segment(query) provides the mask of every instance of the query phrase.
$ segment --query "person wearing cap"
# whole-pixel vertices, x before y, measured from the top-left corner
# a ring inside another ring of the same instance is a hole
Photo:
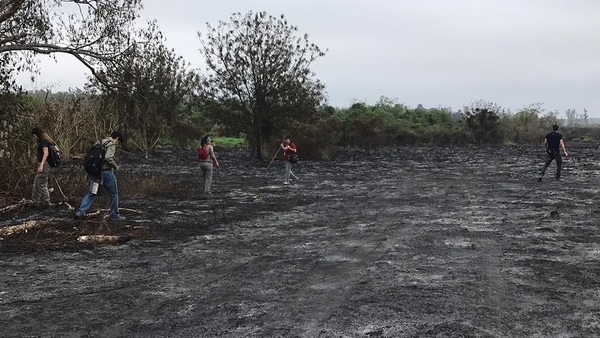
[[[548,133],[544,139],[544,143],[546,147],[546,161],[538,179],[540,183],[547,169],[553,160],[556,160],[557,167],[555,176],[556,180],[560,179],[562,167],[562,158],[560,152],[560,147],[566,156],[568,156],[562,135],[558,131],[559,127],[556,123],[552,126],[553,131]]]
[[[219,163],[215,155],[214,150],[211,139],[207,134],[201,140],[201,147],[198,152],[198,157],[200,161],[200,166],[203,175],[204,193],[211,194],[212,177],[213,171],[213,167],[219,168]]]

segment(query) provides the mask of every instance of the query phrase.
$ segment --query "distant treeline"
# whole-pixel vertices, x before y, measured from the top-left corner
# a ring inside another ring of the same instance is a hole
[[[398,145],[428,145],[451,146],[489,144],[534,144],[543,142],[545,134],[550,131],[554,123],[559,124],[566,140],[600,140],[600,126],[591,124],[586,115],[579,115],[573,110],[568,110],[568,119],[559,118],[558,112],[545,112],[540,104],[534,104],[513,113],[493,103],[478,101],[456,112],[448,108],[426,108],[420,105],[414,109],[383,97],[377,104],[354,103],[350,108],[325,107],[322,118],[312,132],[317,134],[316,140],[321,136],[329,137],[328,144],[360,147],[369,152],[379,147]],[[311,134],[300,134],[303,139]]]
[[[304,121],[291,124],[284,130],[270,132],[273,136],[265,142],[264,157],[272,157],[282,136],[289,133],[299,146],[299,153],[303,159],[329,159],[336,146],[360,147],[368,153],[380,147],[400,145],[428,145],[451,146],[486,144],[507,144],[540,143],[553,124],[559,123],[566,140],[600,140],[600,127],[587,125],[582,121],[569,121],[559,118],[557,112],[545,113],[539,103],[512,113],[494,104],[480,101],[458,111],[442,108],[409,107],[383,97],[374,105],[358,102],[346,108],[323,106]],[[5,191],[21,189],[30,183],[34,172],[22,168],[30,168],[35,154],[35,142],[31,134],[32,128],[38,126],[48,131],[64,151],[67,159],[74,155],[81,155],[96,140],[109,134],[112,130],[122,129],[130,136],[126,147],[132,150],[138,148],[150,157],[157,146],[171,145],[182,147],[195,147],[202,135],[209,133],[215,136],[245,138],[244,131],[231,126],[218,124],[201,105],[195,105],[191,99],[167,109],[131,110],[135,112],[133,116],[124,115],[124,110],[107,96],[75,91],[67,93],[34,92],[2,95],[0,101],[0,188]]]

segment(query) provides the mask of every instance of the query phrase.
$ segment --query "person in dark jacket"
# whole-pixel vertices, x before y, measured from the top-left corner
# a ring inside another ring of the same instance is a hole
[[[51,205],[50,196],[48,188],[48,181],[51,171],[51,167],[48,161],[50,154],[50,148],[56,146],[56,142],[51,138],[47,132],[38,127],[33,128],[32,132],[37,142],[36,173],[33,184],[32,195],[32,207],[37,208],[49,208]]]
[[[544,143],[546,147],[546,161],[538,179],[540,183],[547,169],[553,160],[557,160],[556,161],[557,166],[555,179],[559,180],[560,179],[562,167],[562,158],[560,152],[561,148],[565,156],[568,156],[562,135],[558,131],[559,127],[556,123],[553,126],[553,131],[548,133],[545,138]]]

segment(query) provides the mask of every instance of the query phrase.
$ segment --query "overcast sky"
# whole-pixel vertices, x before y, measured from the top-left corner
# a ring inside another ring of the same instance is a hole
[[[167,39],[166,43],[195,67],[203,66],[197,31],[206,32],[206,21],[216,26],[219,20],[228,21],[232,12],[264,11],[274,16],[284,14],[290,24],[297,26],[300,34],[308,33],[309,40],[328,52],[313,64],[313,70],[326,87],[329,104],[338,107],[347,107],[357,101],[375,104],[382,95],[413,108],[420,104],[427,108],[448,107],[457,110],[478,100],[493,102],[514,112],[533,103],[542,103],[547,112],[556,110],[563,115],[569,107],[583,113],[585,108],[591,117],[600,117],[600,0],[303,0],[230,0],[208,1],[174,0],[145,0],[143,18],[156,19]],[[33,87],[40,89],[51,85],[57,90],[83,86],[86,70],[69,56],[61,56],[58,63],[43,62],[42,74]]]

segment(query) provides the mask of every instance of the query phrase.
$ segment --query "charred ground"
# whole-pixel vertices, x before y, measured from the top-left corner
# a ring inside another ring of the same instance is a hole
[[[568,144],[571,157],[566,163],[562,182],[552,180],[553,166],[543,183],[535,181],[544,159],[538,146],[515,146],[468,148],[390,148],[369,156],[354,150],[339,150],[334,161],[322,162],[302,161],[296,170],[300,180],[292,186],[283,186],[281,162],[268,169],[253,162],[243,150],[220,150],[221,173],[216,173],[213,195],[200,195],[200,173],[191,153],[163,152],[149,160],[128,158],[119,177],[126,225],[108,225],[99,216],[83,222],[71,221],[72,212],[62,205],[50,211],[13,210],[0,216],[0,226],[5,227],[31,220],[46,222],[38,230],[0,239],[0,335],[8,337],[38,336],[211,337],[536,337],[540,336],[591,337],[600,330],[600,242],[596,218],[600,213],[597,203],[600,162],[594,144]],[[80,244],[76,239],[83,234],[127,235],[129,240],[119,245]],[[147,180],[154,180],[162,192],[147,197],[136,190]]]

